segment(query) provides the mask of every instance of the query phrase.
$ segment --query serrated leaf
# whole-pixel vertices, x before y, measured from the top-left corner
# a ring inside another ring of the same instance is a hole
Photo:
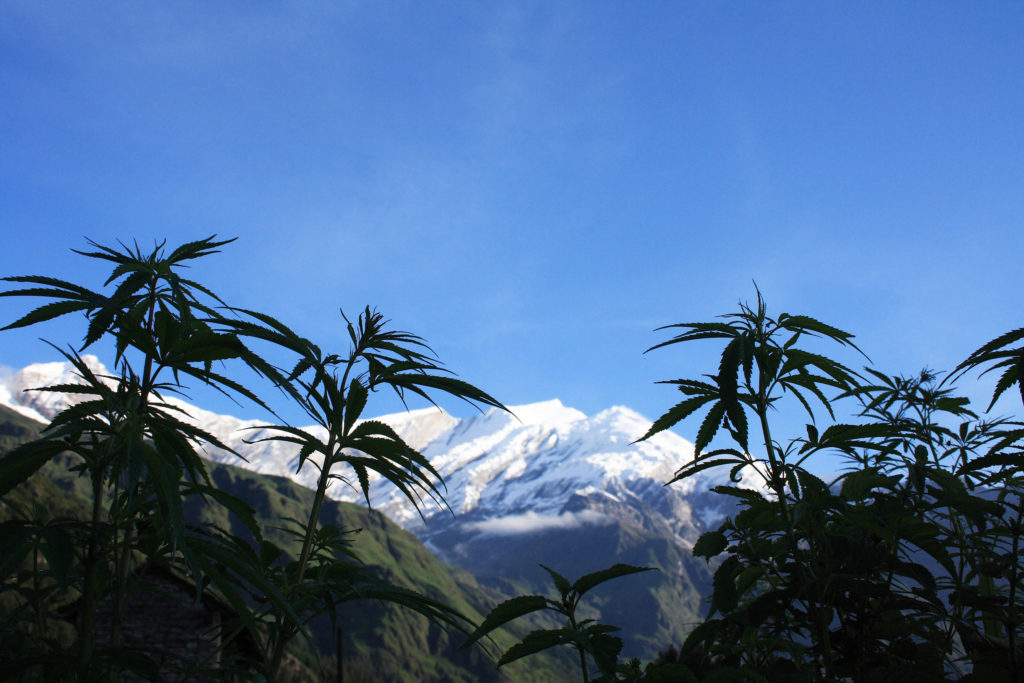
[[[726,403],[726,412],[731,428],[730,432],[734,439],[740,446],[745,451],[749,450],[748,437],[748,424],[746,415],[743,405],[740,401],[734,398]]]
[[[357,379],[350,383],[349,390],[346,398],[344,416],[344,429],[345,433],[349,433],[355,423],[361,416],[367,402],[368,394],[366,387]]]
[[[0,458],[0,497],[5,495],[16,486],[25,481],[49,461],[66,449],[65,443],[48,439],[40,439],[22,445]]]
[[[715,572],[713,579],[713,592],[711,602],[711,611],[709,616],[717,611],[725,614],[730,612],[737,606],[738,596],[735,583],[736,573],[739,567],[739,559],[734,555],[730,555],[722,563]]]
[[[696,457],[700,457],[701,452],[708,446],[720,427],[725,413],[725,409],[722,401],[720,400],[713,405],[703,420],[694,443],[694,450]]]
[[[779,326],[783,329],[821,335],[847,345],[857,348],[852,342],[854,335],[846,332],[805,315],[784,315],[779,315]]]
[[[509,648],[501,657],[498,662],[498,666],[500,667],[522,658],[550,648],[566,642],[561,630],[537,630],[529,633],[518,643]]]
[[[967,463],[959,470],[958,474],[963,475],[972,474],[996,467],[1011,468],[1016,471],[1024,470],[1024,453],[1018,452],[994,452],[973,459]]]
[[[682,333],[671,339],[648,348],[644,353],[679,343],[704,339],[735,338],[739,332],[732,326],[726,323],[681,323],[659,327],[656,331],[674,328],[690,328],[689,332]]]
[[[0,329],[7,330],[28,326],[53,319],[73,312],[90,310],[91,304],[78,301],[58,301],[40,306],[16,321]]]
[[[811,424],[806,424],[807,442],[813,445],[817,443],[819,433],[815,425]]]
[[[867,498],[868,494],[875,488],[892,488],[899,480],[899,476],[888,476],[881,474],[874,467],[850,473],[844,477],[841,492],[842,497],[850,501],[861,501]]]
[[[954,369],[954,374],[958,373],[962,370],[974,367],[989,360],[989,356],[997,349],[1001,348],[1024,338],[1024,328],[1019,328],[1003,334],[996,338],[988,342],[970,354],[968,358],[960,364]]]
[[[988,370],[993,370],[999,367],[1007,366],[1005,371],[1000,377],[993,391],[993,395],[987,410],[991,410],[1000,397],[1011,387],[1016,383],[1021,395],[1022,402],[1024,402],[1024,349],[1013,361],[1008,361],[994,366]]]
[[[732,459],[702,460],[698,462],[694,461],[685,465],[677,471],[675,475],[667,484],[670,484],[692,476],[701,471],[721,466],[730,466],[740,464],[744,466],[748,464],[744,459]],[[714,451],[705,455],[709,457],[720,451]]]
[[[611,567],[604,569],[582,576],[573,583],[572,590],[581,596],[596,586],[607,581],[617,578],[646,571],[658,571],[653,567],[644,567],[634,566],[622,563],[617,563]]]
[[[632,443],[639,443],[662,431],[667,430],[696,411],[708,402],[715,400],[714,395],[706,395],[689,398],[675,405],[655,421],[644,435]]]
[[[743,337],[735,337],[726,346],[721,356],[717,378],[717,383],[721,397],[725,400],[735,397],[737,390],[738,373],[743,354],[744,342]]]
[[[602,680],[613,681],[617,679],[616,672],[616,666],[618,658],[624,646],[623,639],[605,632],[589,634],[587,650],[592,656],[602,674]]]
[[[751,384],[756,345],[752,331],[746,331],[743,336],[743,349],[742,354],[744,379],[748,386]]]
[[[728,540],[723,532],[716,530],[706,532],[699,537],[692,550],[693,555],[700,557],[712,558],[725,550],[728,545]]]
[[[0,279],[4,281],[37,284],[63,291],[66,295],[67,292],[72,292],[86,298],[97,296],[95,293],[88,289],[70,282],[47,276],[8,276]],[[31,295],[51,295],[51,293],[42,293],[33,289],[27,290],[17,290],[9,292],[0,292],[0,296],[13,296],[22,295],[23,292],[31,292]]]
[[[545,597],[537,595],[526,595],[512,598],[497,605],[485,618],[479,627],[472,632],[466,642],[461,645],[459,649],[463,649],[512,620],[533,612],[546,609],[549,603]]]
[[[569,594],[572,589],[570,582],[563,576],[546,565],[541,564],[540,566],[550,575],[557,589],[560,593],[563,599]]]
[[[504,411],[508,410],[502,403],[485,392],[466,382],[455,378],[415,373],[387,377],[385,383],[395,389],[410,390],[436,405],[425,388],[438,390],[465,401],[471,405],[481,404],[491,406]]]
[[[711,490],[716,493],[722,495],[728,495],[749,502],[759,502],[765,499],[758,491],[750,489],[721,485],[712,488]]]

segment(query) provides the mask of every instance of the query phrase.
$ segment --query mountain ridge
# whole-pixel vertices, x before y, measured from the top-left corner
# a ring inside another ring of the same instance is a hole
[[[483,584],[505,591],[545,593],[547,577],[537,567],[543,563],[571,577],[622,562],[657,567],[661,572],[621,581],[623,587],[597,596],[605,616],[629,634],[624,655],[650,657],[682,637],[699,619],[702,598],[710,589],[710,569],[689,552],[699,536],[731,512],[728,501],[708,491],[715,485],[729,483],[726,474],[700,474],[665,487],[680,464],[693,457],[693,444],[668,431],[636,444],[652,422],[625,406],[612,407],[590,416],[553,399],[502,410],[492,409],[463,419],[435,407],[372,418],[387,423],[434,465],[445,483],[448,509],[425,505],[419,510],[394,488],[371,479],[370,506],[417,535],[440,559],[469,571]],[[308,465],[298,472],[297,448],[287,443],[263,440],[271,434],[259,421],[219,415],[168,396],[166,402],[186,412],[194,422],[243,455],[247,462],[221,449],[206,447],[206,458],[260,473],[284,477],[313,489],[318,470]],[[67,395],[21,390],[76,381],[68,364],[33,364],[6,380],[0,398],[47,417],[57,413]],[[328,494],[334,500],[365,504],[360,491],[334,486]],[[82,357],[96,374],[108,374],[95,356]]]
[[[663,432],[642,443],[633,443],[652,422],[626,406],[612,406],[590,417],[555,398],[509,408],[509,413],[492,408],[473,417],[455,418],[440,408],[425,408],[373,417],[395,429],[410,445],[423,453],[440,473],[448,489],[448,503],[454,515],[493,516],[531,512],[539,516],[560,514],[569,495],[626,490],[626,483],[641,480],[667,482],[682,463],[694,457],[692,443],[670,432]],[[298,472],[297,450],[292,444],[263,440],[272,433],[262,427],[267,421],[216,414],[170,395],[164,401],[186,412],[193,422],[245,456],[245,460],[215,447],[205,448],[207,459],[237,465],[256,472],[287,477],[309,488],[315,487],[315,467]],[[0,403],[38,421],[47,421],[69,403],[66,393],[25,390],[79,381],[67,362],[33,364],[0,382]],[[420,529],[423,523],[414,507],[393,487],[374,486],[370,506],[380,509],[405,528]],[[725,482],[723,476],[699,475],[673,485],[673,490],[685,494]],[[332,499],[358,502],[362,497],[356,490],[342,491],[336,487],[327,493]],[[97,375],[110,375],[96,356],[84,355],[83,360]],[[444,511],[425,510],[429,519]],[[302,427],[314,433],[319,427]]]

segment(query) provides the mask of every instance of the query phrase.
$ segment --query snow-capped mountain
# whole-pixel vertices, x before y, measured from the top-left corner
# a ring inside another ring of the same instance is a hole
[[[379,417],[430,460],[444,480],[449,511],[424,500],[420,513],[399,491],[382,481],[371,482],[371,505],[416,534],[441,558],[474,573],[479,581],[515,590],[544,591],[548,580],[537,564],[555,565],[569,577],[623,562],[660,568],[662,572],[626,581],[617,596],[608,599],[602,617],[635,633],[628,655],[654,656],[653,644],[677,642],[696,619],[710,583],[710,569],[688,552],[700,534],[730,512],[731,503],[708,490],[726,480],[726,473],[701,474],[665,487],[679,466],[693,457],[693,444],[667,431],[639,444],[633,442],[650,428],[651,421],[626,407],[613,407],[591,416],[551,400],[511,408],[512,414],[494,409],[463,419],[433,408]],[[259,440],[272,434],[258,421],[216,414],[171,397],[164,399],[185,411],[195,423],[247,459],[209,445],[205,457],[266,474],[284,476],[310,488],[315,485],[318,470],[310,465],[297,472],[297,448],[285,442]],[[0,382],[0,402],[45,422],[74,400],[73,395],[32,389],[80,381],[68,363],[35,364]],[[328,493],[340,501],[363,502],[360,491],[339,484]],[[82,357],[97,376],[108,373],[94,356]]]
[[[414,506],[398,490],[382,481],[371,487],[371,504],[402,525],[426,537],[453,518],[482,532],[497,533],[598,522],[614,508],[651,508],[670,525],[681,544],[690,545],[698,532],[723,514],[710,499],[695,509],[691,502],[709,487],[721,482],[721,475],[692,477],[669,487],[662,486],[682,463],[693,457],[692,443],[666,431],[643,443],[631,443],[648,429],[650,421],[626,407],[613,407],[590,417],[555,400],[511,407],[511,414],[494,409],[472,417],[456,418],[435,407],[375,418],[391,425],[407,442],[426,456],[443,477],[451,513],[441,510],[428,499],[421,508],[426,525]],[[222,449],[207,447],[206,457],[261,473],[288,477],[308,487],[315,487],[317,469],[308,465],[298,472],[297,448],[280,441],[259,441],[273,433],[257,427],[265,422],[215,414],[171,397],[165,400],[184,410],[196,424],[245,457],[247,463]],[[0,402],[26,415],[46,422],[75,399],[71,394],[33,389],[81,381],[67,362],[32,364],[0,383]],[[354,489],[339,485],[329,492],[332,498],[359,502],[362,496]],[[94,355],[82,357],[96,375],[110,374]]]

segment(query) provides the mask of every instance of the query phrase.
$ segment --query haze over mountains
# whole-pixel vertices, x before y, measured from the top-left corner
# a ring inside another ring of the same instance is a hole
[[[419,512],[400,492],[385,482],[371,483],[370,505],[420,537],[442,560],[471,571],[481,583],[520,592],[545,592],[547,578],[537,565],[546,563],[570,578],[620,562],[657,567],[662,571],[628,578],[594,595],[602,620],[623,627],[635,640],[627,644],[627,655],[650,656],[678,640],[698,618],[701,598],[709,589],[710,573],[704,562],[695,560],[689,551],[700,534],[721,520],[729,503],[708,489],[725,482],[726,474],[698,475],[669,486],[664,485],[682,463],[693,457],[693,444],[667,431],[639,444],[631,443],[647,431],[651,421],[626,407],[613,407],[591,416],[552,400],[511,408],[513,415],[496,410],[461,419],[434,408],[377,417],[393,427],[407,442],[428,458],[444,479],[449,511],[426,499]],[[253,428],[263,423],[212,413],[170,397],[203,428],[243,455],[248,463],[221,449],[208,448],[207,458],[267,474],[284,476],[312,488],[318,472],[308,464],[297,474],[297,449],[289,443],[258,440],[270,432]],[[46,421],[67,405],[67,394],[24,390],[78,381],[67,363],[47,363],[29,366],[0,383],[0,401],[25,415]],[[365,503],[360,492],[339,484],[329,492],[334,499]],[[98,375],[107,372],[94,356],[83,357]]]

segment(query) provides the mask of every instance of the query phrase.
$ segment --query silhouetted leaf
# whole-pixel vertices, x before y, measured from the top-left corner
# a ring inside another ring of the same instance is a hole
[[[698,458],[702,452],[710,443],[720,427],[725,411],[723,403],[721,400],[713,405],[703,420],[694,443],[694,452]]]
[[[482,623],[470,635],[459,649],[463,649],[507,623],[524,615],[547,608],[549,601],[542,596],[534,595],[527,595],[514,597],[499,604],[487,615]]]
[[[728,545],[728,540],[724,533],[719,530],[707,531],[699,537],[692,550],[693,555],[700,557],[712,558],[725,550]]]
[[[572,590],[581,596],[596,586],[607,581],[624,576],[647,571],[656,571],[656,568],[650,567],[641,567],[629,565],[621,563],[617,563],[611,567],[585,575],[576,580],[572,585]]]
[[[86,311],[91,308],[90,303],[75,301],[60,301],[47,304],[35,309],[18,320],[0,329],[5,330],[19,328],[50,320],[72,312]],[[9,291],[2,294],[10,294]]]
[[[40,439],[23,444],[0,458],[0,496],[4,496],[17,485],[25,481],[44,465],[68,447],[64,442],[47,439]]]
[[[529,633],[520,641],[507,650],[501,657],[498,662],[499,667],[525,657],[558,645],[567,641],[560,630],[537,630]]]
[[[549,567],[542,564],[540,565],[551,577],[556,587],[563,599],[569,594],[572,589],[570,582],[564,577]]]
[[[714,453],[718,453],[719,451],[704,454],[708,459],[689,463],[678,470],[673,478],[667,483],[672,483],[692,476],[703,470],[715,468],[716,467],[740,464],[746,466],[747,462],[741,459],[737,460],[736,458],[728,459],[711,459]]]
[[[656,420],[645,434],[633,443],[637,443],[643,441],[660,432],[670,428],[696,411],[701,407],[707,403],[715,400],[715,396],[710,396],[706,395],[689,398],[677,404]]]

